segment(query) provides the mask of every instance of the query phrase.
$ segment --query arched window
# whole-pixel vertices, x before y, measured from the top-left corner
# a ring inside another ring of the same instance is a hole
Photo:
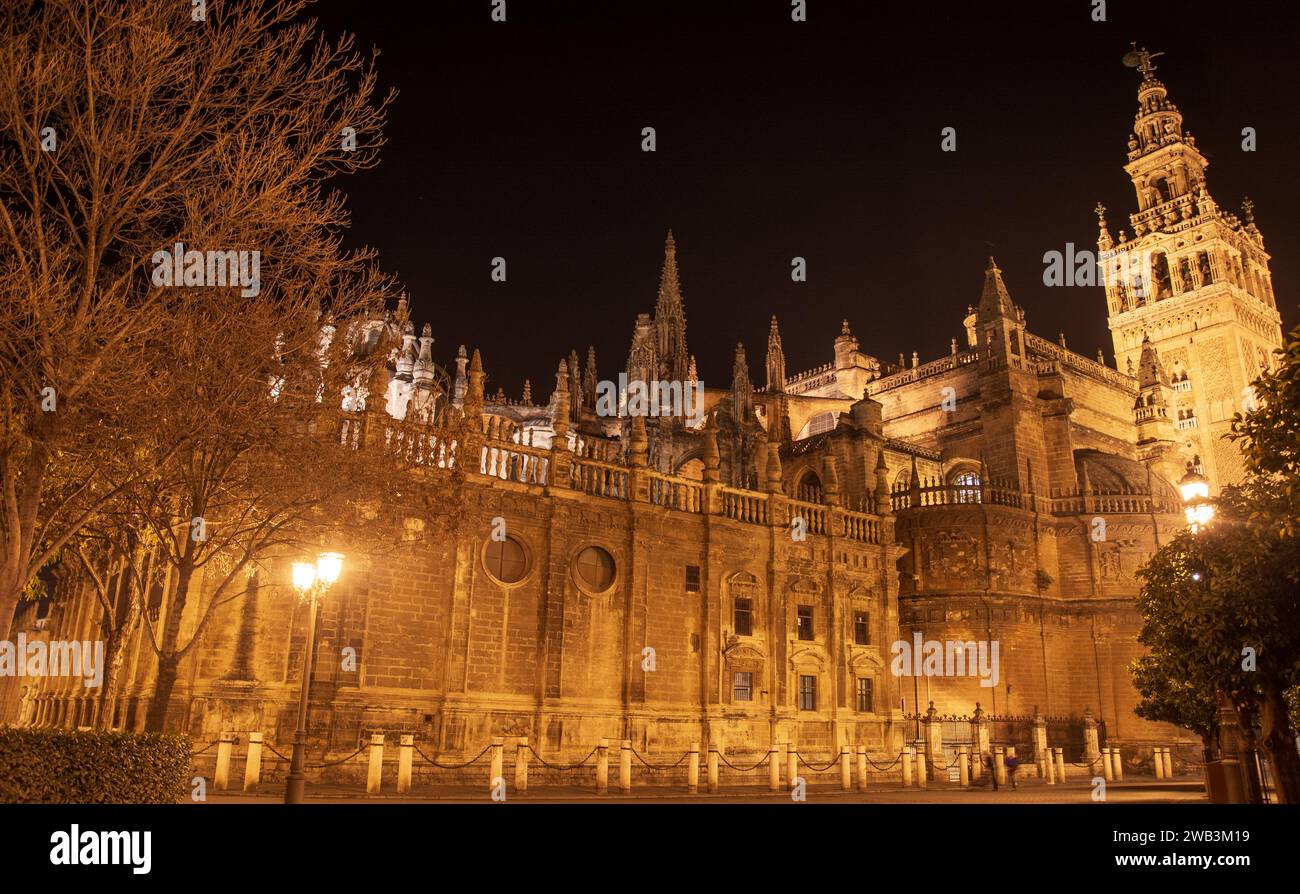
[[[806,502],[817,503],[822,502],[822,484],[818,475],[811,469],[805,472],[799,479],[795,491],[795,499]]]
[[[977,503],[981,502],[980,478],[977,472],[970,470],[959,472],[952,480],[955,501],[959,503]]]
[[[704,466],[703,460],[698,458],[694,458],[682,464],[677,468],[676,476],[698,481],[703,480]]]
[[[1170,272],[1167,257],[1163,252],[1155,252],[1152,256],[1151,266],[1153,283],[1152,284],[1153,298],[1158,301],[1170,296]]]

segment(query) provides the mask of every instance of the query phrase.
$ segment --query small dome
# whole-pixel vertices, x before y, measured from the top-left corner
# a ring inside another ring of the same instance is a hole
[[[1074,450],[1075,469],[1081,481],[1086,477],[1095,492],[1110,493],[1144,493],[1150,488],[1155,496],[1162,497],[1176,505],[1181,499],[1172,484],[1152,471],[1148,479],[1148,468],[1141,463],[1131,459],[1091,449]]]

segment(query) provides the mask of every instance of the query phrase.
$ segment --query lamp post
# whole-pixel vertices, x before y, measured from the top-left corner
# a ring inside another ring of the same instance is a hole
[[[342,553],[320,553],[315,564],[307,562],[295,562],[292,566],[292,580],[301,600],[309,604],[308,634],[300,688],[300,701],[289,774],[286,781],[284,804],[302,804],[305,783],[304,770],[307,739],[307,714],[314,669],[319,601],[340,576],[343,559]]]
[[[1185,505],[1185,516],[1191,531],[1195,533],[1210,522],[1214,515],[1214,506],[1209,500],[1209,487],[1208,482],[1197,469],[1199,465],[1199,455],[1188,462],[1186,474],[1179,480],[1179,489]]]

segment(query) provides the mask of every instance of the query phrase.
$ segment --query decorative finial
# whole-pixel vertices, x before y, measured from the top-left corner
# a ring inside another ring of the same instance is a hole
[[[842,320],[842,326],[841,335],[851,335],[849,324],[846,318]]]
[[[1254,205],[1253,201],[1247,197],[1243,198],[1241,207],[1246,220],[1247,224],[1254,224],[1254,217],[1253,213]]]

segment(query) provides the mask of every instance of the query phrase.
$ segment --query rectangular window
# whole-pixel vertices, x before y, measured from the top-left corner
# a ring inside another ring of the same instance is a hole
[[[857,691],[857,710],[860,712],[870,713],[874,711],[873,700],[873,680],[869,678],[858,678],[856,683]]]
[[[801,675],[799,678],[799,706],[800,710],[816,710],[816,677],[811,675]]]
[[[688,565],[685,568],[685,588],[687,592],[699,592],[700,588],[700,566]]]
[[[752,615],[751,600],[747,598],[735,598],[734,621],[736,635],[748,636],[752,635]]]
[[[802,605],[797,607],[797,638],[801,640],[814,640],[813,625],[813,610],[812,606],[804,606]]]
[[[854,640],[856,644],[862,645],[866,645],[870,644],[870,633],[869,616],[867,612],[854,612]]]
[[[734,672],[733,695],[733,701],[752,701],[752,672]]]

